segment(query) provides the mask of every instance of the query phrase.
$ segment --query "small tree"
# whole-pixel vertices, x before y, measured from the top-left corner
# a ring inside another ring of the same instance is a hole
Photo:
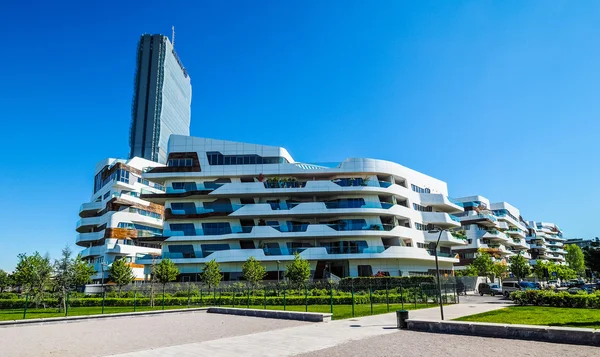
[[[10,287],[10,279],[11,281],[9,274],[3,270],[0,269],[0,293],[2,292],[9,287]]]
[[[473,261],[471,265],[475,270],[478,276],[490,276],[493,272],[494,263],[493,263],[491,255],[484,251],[479,251],[478,255]]]
[[[530,268],[528,263],[526,259],[519,253],[518,255],[512,257],[510,261],[510,270],[515,277],[520,280],[521,280],[530,274]]]
[[[216,287],[220,284],[222,277],[219,265],[214,258],[205,264],[204,269],[202,273],[201,279],[204,283],[208,285],[209,288]]]
[[[116,259],[112,264],[109,270],[110,278],[117,286],[120,295],[122,287],[134,282],[135,276],[132,269],[127,262],[123,259]]]
[[[90,282],[91,278],[96,272],[93,266],[89,264],[84,260],[82,259],[79,253],[73,260],[72,264],[73,278],[73,283],[75,287],[84,285]]]
[[[266,275],[266,270],[262,264],[252,256],[242,265],[242,271],[244,279],[248,281],[254,288],[259,281],[263,280]]]
[[[564,246],[567,252],[566,257],[566,261],[569,267],[575,271],[580,276],[584,274],[585,270],[584,254],[580,247],[574,244],[569,244]]]
[[[20,286],[24,292],[31,295],[33,302],[37,305],[43,304],[43,298],[44,290],[48,287],[52,272],[52,267],[50,263],[50,257],[46,254],[43,258],[37,251],[33,255],[29,256],[25,254],[19,254],[18,257],[19,260],[16,267],[13,275],[16,284]]]
[[[171,282],[176,280],[179,274],[179,270],[176,266],[174,262],[167,258],[160,261],[160,263],[156,265],[152,274],[156,279],[159,282],[163,285],[163,298],[164,300],[165,288],[167,283]]]
[[[301,257],[297,252],[294,259],[290,264],[286,266],[286,277],[294,284],[299,286],[306,283],[310,277],[310,263],[306,260]]]
[[[499,278],[501,282],[504,279],[508,276],[508,271],[509,269],[507,264],[505,263],[499,262],[495,262],[493,265],[492,272],[494,276]]]

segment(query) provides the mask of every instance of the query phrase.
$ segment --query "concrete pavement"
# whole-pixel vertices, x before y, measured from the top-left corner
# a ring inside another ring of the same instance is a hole
[[[117,355],[121,357],[194,356],[291,356],[304,353],[308,353],[378,336],[397,333],[395,313],[386,314],[334,321],[327,323],[312,324],[220,339],[160,348]],[[509,302],[504,302],[497,298],[473,296],[461,297],[461,304],[445,306],[445,313],[448,319],[499,309],[507,306]],[[435,319],[439,317],[440,311],[438,306],[433,308],[410,311],[410,317],[429,318]]]

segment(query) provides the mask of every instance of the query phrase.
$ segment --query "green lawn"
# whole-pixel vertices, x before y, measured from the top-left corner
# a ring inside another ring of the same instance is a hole
[[[529,306],[512,306],[510,307],[484,313],[466,316],[455,320],[460,321],[485,322],[495,323],[516,324],[541,325],[564,327],[574,327],[600,329],[600,309],[561,308],[555,307]]]
[[[40,318],[61,317],[65,316],[64,312],[59,313],[56,308],[39,309],[29,308],[26,315],[26,319]],[[68,310],[68,316],[94,315],[103,313],[101,307],[75,307]],[[352,305],[333,305],[333,319],[343,319],[352,317]],[[0,321],[5,320],[19,320],[23,318],[23,309],[4,309],[0,311]],[[361,304],[354,307],[354,317],[371,315],[371,304]],[[118,307],[112,306],[106,306],[104,310],[104,314],[128,312],[133,312],[133,306]],[[329,313],[331,308],[330,305],[308,305],[308,312],[320,312]],[[373,304],[373,314],[382,314],[388,312],[387,304]],[[288,311],[306,311],[306,305],[288,305],[285,309]],[[148,306],[137,306],[135,311],[140,311],[161,310],[160,302],[159,305],[152,308]],[[402,304],[389,304],[389,313],[402,308]],[[414,303],[404,303],[404,309],[411,310],[415,309]],[[425,308],[435,306],[432,304],[420,304],[416,304],[416,309]],[[177,309],[186,308],[187,306],[173,305],[175,306],[165,306],[165,309]],[[267,305],[267,309],[274,310],[284,310],[283,306],[271,306]],[[264,305],[254,306],[251,305],[250,308],[263,309]],[[245,308],[247,305],[235,305],[235,307]],[[191,305],[191,307],[200,307]]]

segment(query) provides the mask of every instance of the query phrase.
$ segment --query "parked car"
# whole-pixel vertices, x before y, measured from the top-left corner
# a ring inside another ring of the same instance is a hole
[[[558,280],[549,280],[547,283],[548,287],[552,288],[556,288],[560,287],[560,282],[559,284]]]
[[[508,298],[511,292],[518,291],[523,290],[523,289],[519,282],[515,281],[505,281],[503,282],[502,283],[502,295],[507,298]],[[529,283],[527,282],[520,282],[523,283]]]
[[[541,287],[540,283],[534,282],[523,281],[519,282],[519,286],[523,289],[521,290],[537,290],[541,289]]]
[[[497,284],[480,283],[478,286],[478,290],[480,295],[483,296],[484,294],[488,294],[492,296],[498,295],[502,295],[502,288]]]
[[[587,290],[577,287],[571,287],[566,290],[566,291],[571,294],[578,294],[580,292],[586,292],[587,294]]]

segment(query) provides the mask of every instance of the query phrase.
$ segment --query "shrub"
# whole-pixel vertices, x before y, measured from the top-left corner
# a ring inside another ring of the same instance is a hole
[[[590,294],[585,293],[577,294],[570,294],[567,292],[558,292],[543,290],[528,290],[524,291],[518,291],[511,293],[510,297],[516,304],[521,305],[547,306],[556,307],[583,308],[600,308],[600,293]]]

